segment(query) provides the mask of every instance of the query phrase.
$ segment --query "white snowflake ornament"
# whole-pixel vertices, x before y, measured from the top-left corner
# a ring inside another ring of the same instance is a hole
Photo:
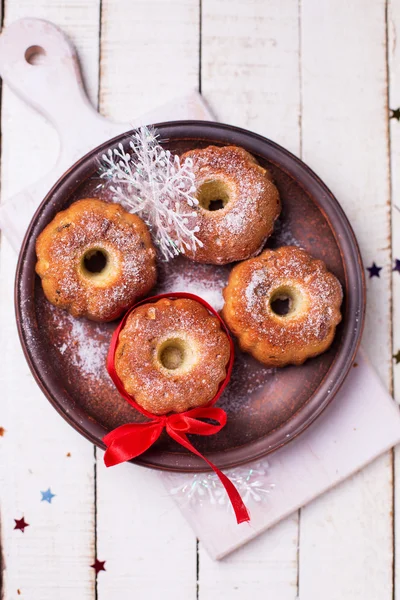
[[[114,201],[121,203],[128,211],[137,214],[148,226],[155,242],[159,247],[163,258],[167,261],[188,249],[195,250],[197,246],[202,247],[202,242],[195,236],[199,229],[196,224],[198,200],[195,196],[194,174],[192,168],[193,162],[187,157],[182,164],[179,156],[173,155],[162,147],[158,141],[156,131],[147,127],[141,127],[132,136],[129,144],[131,151],[126,153],[122,144],[102,154],[101,178],[107,180],[114,195]]]
[[[185,475],[178,479],[178,484],[170,488],[170,493],[178,499],[184,505],[192,506],[208,504],[222,507],[231,512],[232,506],[223,486],[215,473],[197,473],[191,476]],[[245,504],[249,506],[253,503],[261,503],[268,502],[268,498],[276,485],[271,481],[270,466],[268,460],[264,459],[250,466],[238,467],[225,471],[225,473],[238,490]]]

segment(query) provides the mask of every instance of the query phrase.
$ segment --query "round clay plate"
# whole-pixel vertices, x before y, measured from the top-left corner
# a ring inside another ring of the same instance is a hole
[[[259,458],[289,442],[313,422],[332,399],[352,365],[362,332],[365,299],[363,269],[355,236],[339,204],[319,178],[303,163],[278,145],[258,135],[230,126],[205,122],[187,121],[156,124],[164,147],[175,153],[211,145],[238,145],[253,154],[261,165],[269,169],[280,192],[283,208],[273,236],[266,244],[272,248],[284,245],[299,245],[315,257],[323,260],[340,281],[344,290],[343,319],[330,350],[298,367],[268,369],[237,348],[232,380],[218,403],[228,414],[228,424],[215,436],[192,436],[196,447],[222,469]],[[120,424],[144,420],[116,391],[105,369],[105,359],[109,342],[115,323],[103,324],[73,318],[67,313],[52,306],[44,297],[39,279],[35,274],[35,242],[39,234],[58,212],[76,200],[86,197],[112,198],[111,191],[105,188],[98,176],[99,159],[106,149],[129,141],[129,132],[94,150],[83,158],[60,179],[41,204],[28,230],[21,250],[16,277],[16,311],[20,337],[28,363],[38,383],[52,404],[71,425],[98,446],[103,447],[102,437]],[[169,262],[159,264],[159,282],[152,294],[174,291],[191,292],[203,297],[218,311],[222,306],[222,289],[226,283],[231,267],[196,264],[182,256]],[[201,471],[206,469],[205,463],[185,450],[164,434],[152,448],[135,461],[140,464],[155,468],[184,471]]]

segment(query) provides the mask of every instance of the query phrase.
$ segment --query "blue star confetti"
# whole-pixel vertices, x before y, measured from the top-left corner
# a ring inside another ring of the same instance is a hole
[[[380,277],[380,272],[382,269],[382,267],[377,266],[374,261],[371,267],[367,267],[367,269],[369,272],[369,276],[370,278],[375,277]]]
[[[50,488],[49,487],[47,491],[41,491],[41,495],[42,495],[41,501],[47,501],[50,505],[52,501],[52,500],[56,495],[52,493]]]
[[[400,273],[400,259],[395,259],[395,265],[393,269],[393,271],[396,271]]]

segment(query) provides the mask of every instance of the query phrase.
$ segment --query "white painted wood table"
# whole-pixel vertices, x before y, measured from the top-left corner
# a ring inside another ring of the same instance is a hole
[[[400,367],[392,358],[400,347],[400,272],[392,270],[395,258],[400,258],[400,121],[390,118],[390,110],[400,107],[400,0],[75,0],[2,0],[4,26],[21,17],[39,17],[53,21],[66,31],[78,48],[89,95],[104,115],[124,122],[190,90],[199,88],[219,119],[262,133],[303,158],[327,183],[340,200],[356,231],[366,266],[381,265],[380,277],[367,278],[368,310],[364,346],[388,388],[400,393]],[[0,506],[2,565],[1,587],[4,599],[49,600],[148,600],[164,598],[179,600],[249,599],[253,596],[273,600],[400,600],[400,455],[395,450],[220,563],[211,561],[162,487],[149,473],[129,464],[106,472],[99,452],[64,423],[31,382],[31,377],[16,338],[13,303],[13,284],[16,256],[3,236],[0,254],[0,434]],[[58,140],[53,129],[4,87],[1,108],[1,196],[3,201],[43,174],[56,157]],[[40,501],[40,491],[50,488],[56,495],[51,504]],[[30,525],[22,532],[14,529],[15,521],[23,516]],[[91,566],[96,557],[106,565],[97,575]]]

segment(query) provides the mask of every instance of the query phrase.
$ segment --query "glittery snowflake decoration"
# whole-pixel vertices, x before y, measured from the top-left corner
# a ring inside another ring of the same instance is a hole
[[[198,505],[202,505],[208,502],[213,505],[225,507],[228,511],[232,511],[232,505],[217,475],[213,473],[199,473],[188,477],[187,475],[183,476],[181,482],[170,490],[170,493],[186,505],[194,506]],[[238,490],[245,504],[249,505],[253,502],[258,503],[265,502],[275,486],[270,480],[269,467],[269,461],[265,460],[247,467],[240,467],[225,471],[226,474]]]
[[[131,138],[128,151],[120,144],[102,155],[101,170],[101,178],[108,181],[115,201],[120,203],[130,212],[137,214],[148,225],[164,259],[168,260],[188,249],[195,250],[197,246],[202,247],[202,242],[195,236],[199,229],[196,223],[197,213],[193,208],[199,204],[194,194],[196,190],[194,183],[195,176],[192,170],[192,159],[186,158],[182,163],[178,155],[172,155],[160,145],[156,131],[147,127],[140,127]]]

